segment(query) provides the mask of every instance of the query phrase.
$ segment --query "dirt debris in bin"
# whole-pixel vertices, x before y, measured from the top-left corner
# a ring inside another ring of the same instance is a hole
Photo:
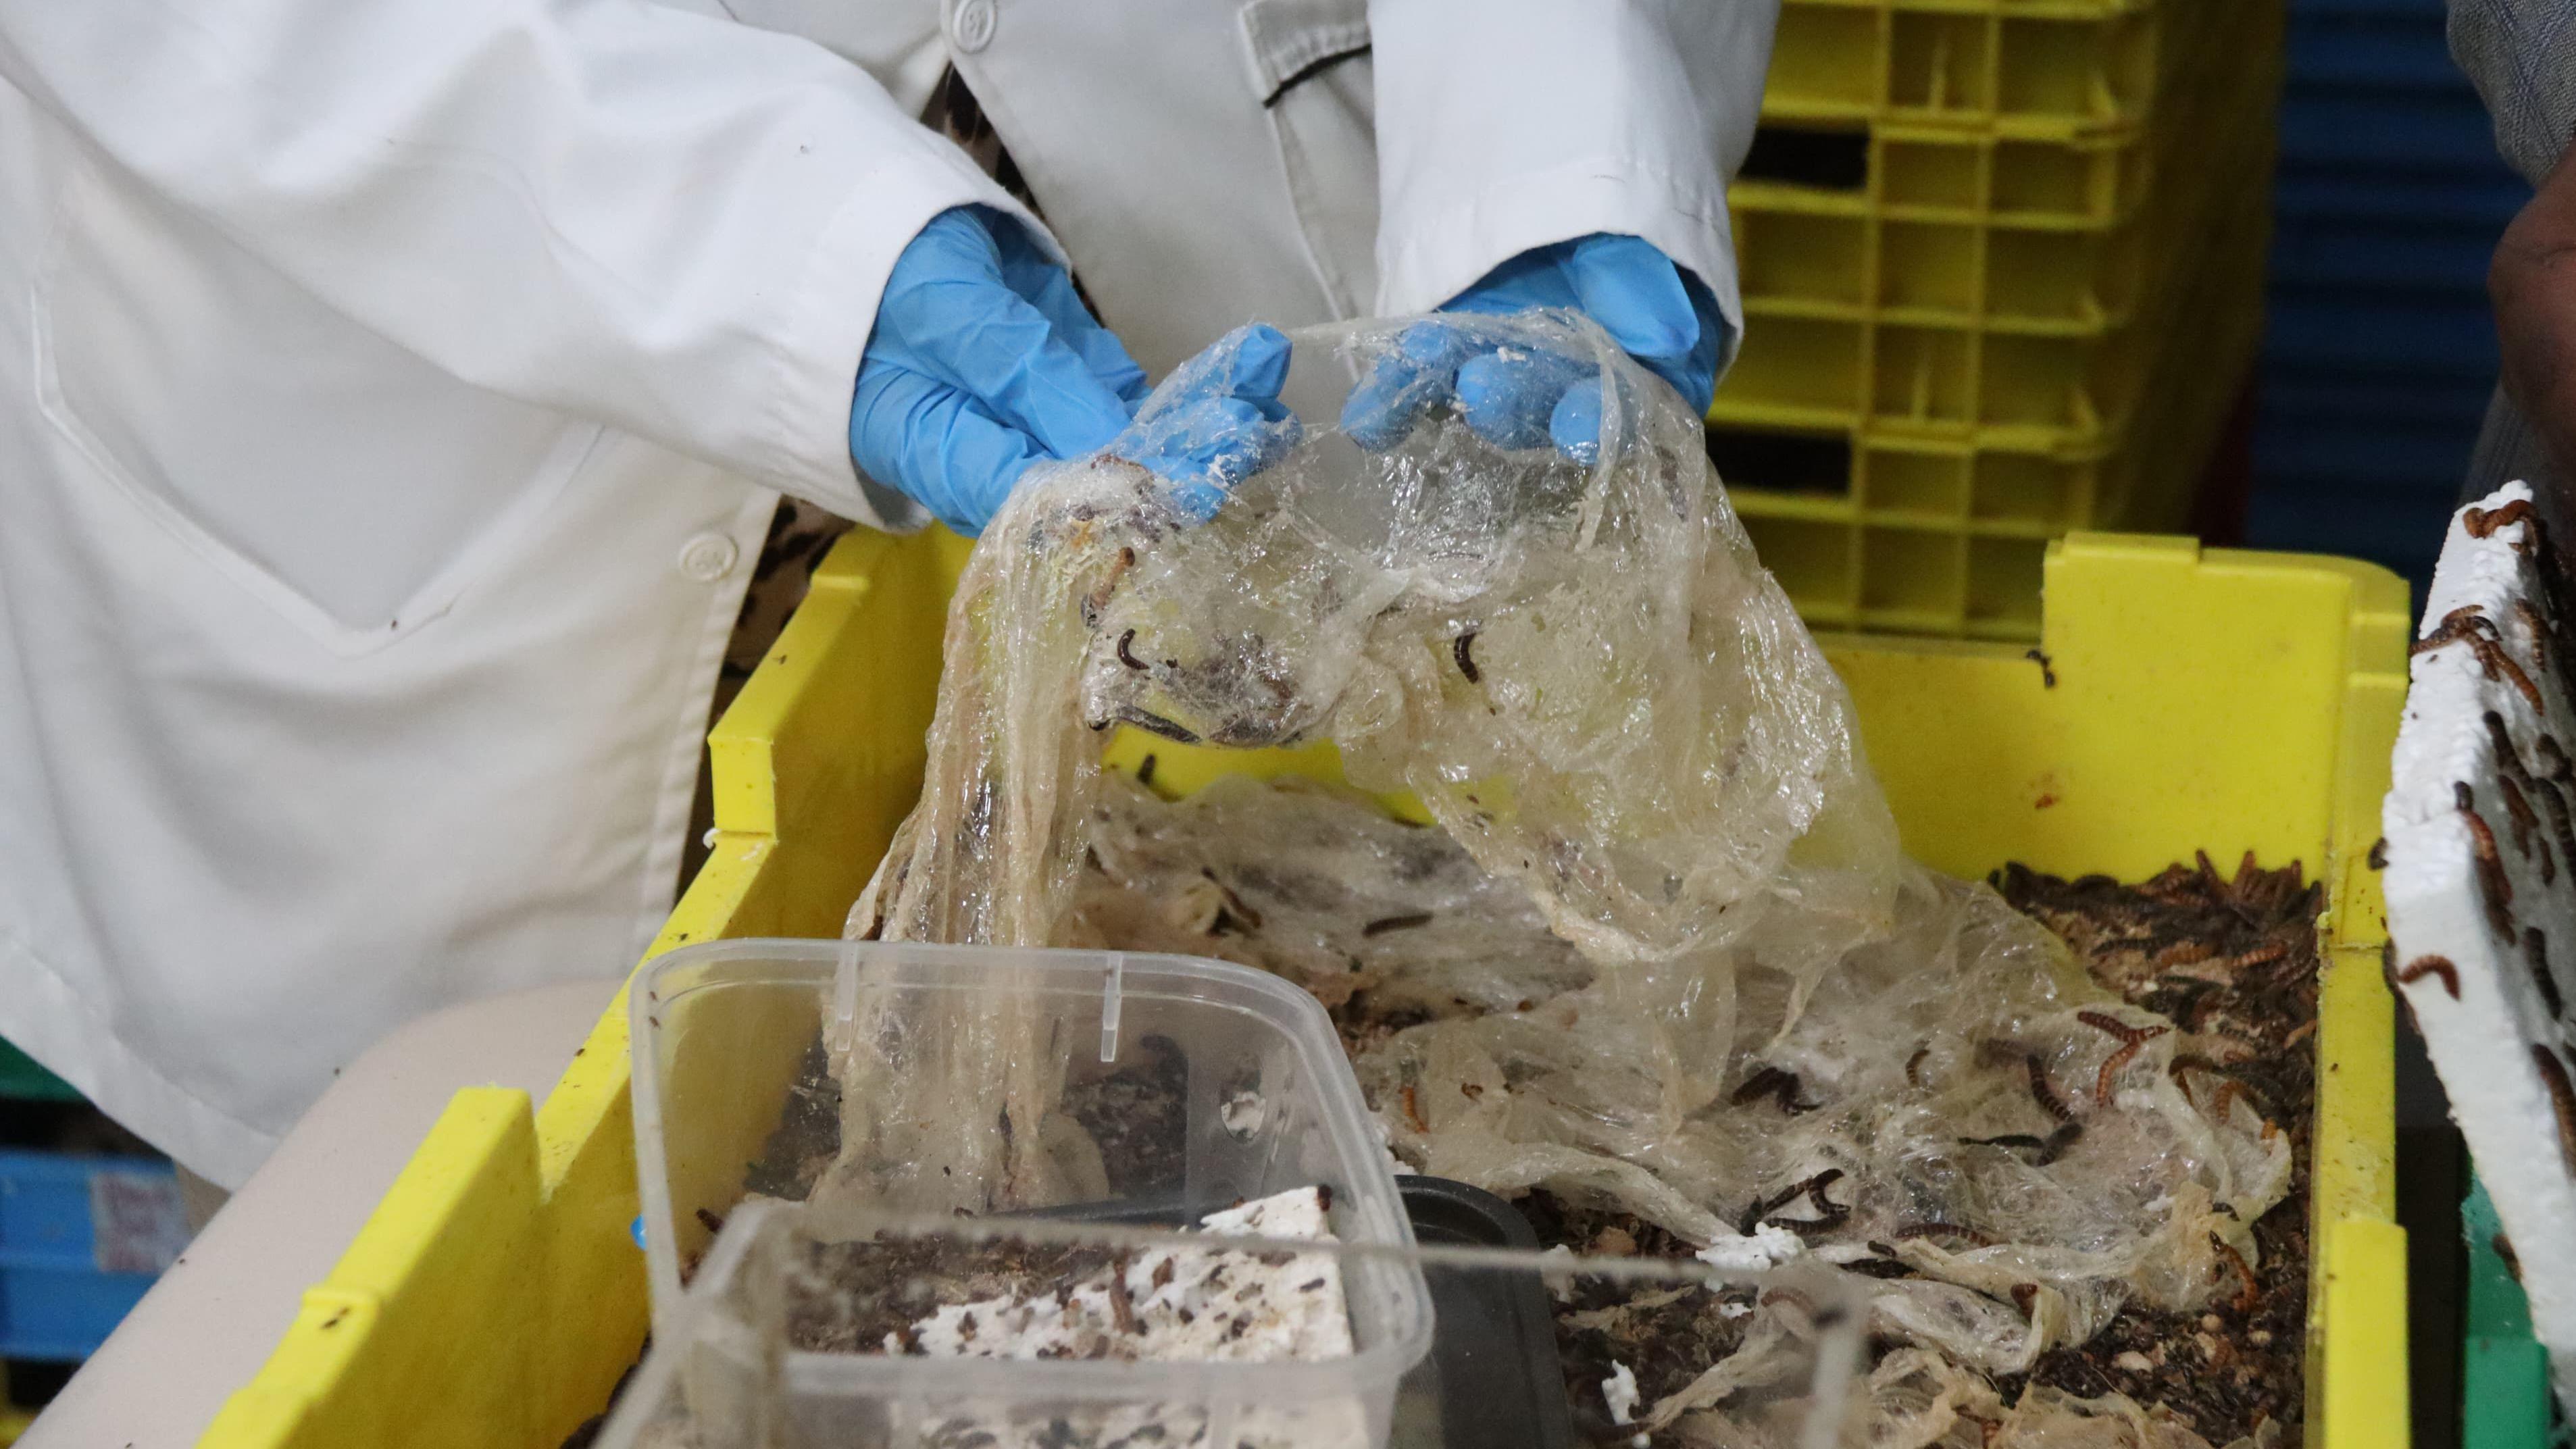
[[[2213,1446],[2252,1435],[2266,1419],[2292,1432],[2302,1420],[2318,954],[2315,920],[2323,899],[2297,863],[2264,871],[2249,856],[2230,880],[2204,856],[2132,886],[2097,874],[2069,880],[2010,864],[1990,880],[2009,903],[2060,936],[2103,986],[2196,1032],[2235,1038],[2247,1051],[2238,1062],[2184,1065],[2193,1092],[2240,1091],[2292,1136],[2294,1169],[2288,1196],[2254,1225],[2262,1266],[2238,1292],[2191,1314],[2126,1307],[2092,1341],[2045,1353],[2032,1373],[1995,1384],[2008,1407],[2033,1383],[2085,1398],[2114,1392],[2178,1415]],[[1630,1367],[1645,1404],[1678,1390],[1741,1343],[1743,1321],[1715,1311],[1723,1297],[1623,1292],[1592,1283],[1558,1306],[1558,1342],[1568,1393],[1589,1438],[1625,1443],[1634,1429],[1609,1423],[1600,1388],[1617,1363]],[[1186,1112],[1185,1068],[1172,1046],[1149,1037],[1133,1060],[1068,1092],[1067,1106],[1094,1136],[1122,1193],[1151,1190],[1174,1165]],[[1064,1261],[967,1264],[894,1258],[930,1251],[930,1244],[866,1244],[832,1275],[858,1289],[829,1311],[809,1305],[793,1332],[802,1345],[821,1348],[881,1341],[907,1309],[892,1290],[1000,1270],[1015,1278],[1080,1276],[1100,1266],[1044,1248]],[[750,1190],[800,1199],[837,1148],[838,1092],[818,1043],[802,1065],[784,1119],[745,1178]],[[1532,1192],[1519,1201],[1543,1244],[1589,1254],[1689,1258],[1691,1246],[1641,1219]],[[1363,995],[1333,1013],[1347,1046],[1363,1046],[1421,1018],[1419,1012],[1372,1014]]]
[[[2308,1215],[2319,955],[2314,923],[2323,898],[2297,863],[2267,872],[2248,857],[2230,880],[2203,855],[2133,886],[2097,875],[2068,880],[2011,864],[1990,879],[2005,900],[2064,939],[2099,984],[2192,1030],[2235,1039],[2246,1053],[2238,1062],[2184,1065],[2189,1091],[2240,1091],[2292,1136],[2293,1172],[2288,1196],[2254,1225],[2262,1264],[2239,1289],[2195,1313],[2166,1313],[2131,1304],[2089,1343],[2045,1353],[2032,1373],[1996,1382],[2007,1407],[2033,1382],[2085,1399],[2113,1392],[2178,1415],[2213,1446],[2253,1435],[2265,1419],[2293,1432],[2303,1417]],[[1632,1369],[1643,1404],[1678,1391],[1742,1342],[1742,1320],[1718,1312],[1721,1297],[1627,1291],[1595,1282],[1558,1307],[1558,1345],[1570,1400],[1593,1439],[1625,1443],[1635,1430],[1609,1423],[1601,1385],[1619,1363]],[[1574,1204],[1540,1190],[1519,1200],[1543,1244],[1586,1254],[1689,1258],[1692,1245],[1629,1213]],[[1369,1043],[1408,1023],[1371,1020],[1364,998],[1336,1016],[1346,1042]],[[1904,1273],[1893,1261],[1866,1260],[1862,1271]]]

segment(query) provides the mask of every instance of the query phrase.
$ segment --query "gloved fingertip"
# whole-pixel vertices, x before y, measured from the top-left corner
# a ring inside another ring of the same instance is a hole
[[[1550,437],[1560,452],[1580,463],[1591,464],[1598,459],[1603,415],[1603,389],[1597,381],[1571,386],[1552,410],[1548,429]]]
[[[1285,384],[1294,348],[1289,338],[1278,329],[1267,324],[1255,323],[1239,328],[1231,335],[1234,350],[1230,374],[1234,392],[1275,397]]]
[[[1192,480],[1175,483],[1167,495],[1167,501],[1174,513],[1189,525],[1203,524],[1212,518],[1230,495],[1229,490],[1209,481]]]

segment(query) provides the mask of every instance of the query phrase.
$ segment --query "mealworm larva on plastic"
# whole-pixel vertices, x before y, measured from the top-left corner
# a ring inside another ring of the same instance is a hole
[[[1801,1084],[1799,1077],[1793,1072],[1774,1066],[1766,1066],[1743,1082],[1730,1096],[1731,1105],[1743,1106],[1766,1096],[1774,1098],[1782,1109],[1793,1116],[1812,1109],[1812,1104],[1798,1102]]]
[[[2049,1085],[2042,1059],[2037,1052],[2028,1052],[2024,1058],[2031,1093],[2034,1099],[2051,1117],[2060,1122],[2074,1121],[2074,1113]]]
[[[2572,762],[2552,734],[2543,732],[2536,738],[2535,754],[2542,757],[2547,766],[2543,778],[2562,781],[2576,780],[2576,762]]]
[[[2399,986],[2410,985],[2428,975],[2438,976],[2451,999],[2458,1000],[2460,995],[2459,976],[2454,964],[2441,955],[2427,955],[2416,958],[2394,973],[2394,980]]]
[[[2455,643],[2466,643],[2477,657],[2482,673],[2488,680],[2507,679],[2536,711],[2545,708],[2536,685],[2505,648],[2493,623],[2477,612],[2480,606],[2470,605],[2452,611],[2432,630],[2409,647],[2410,658]]]
[[[2134,1027],[2106,1013],[2083,1011],[2077,1014],[2079,1021],[2113,1036],[2123,1044],[2104,1061],[2097,1077],[2095,1101],[2097,1107],[2107,1107],[2112,1101],[2114,1080],[2118,1071],[2136,1057],[2146,1042],[2165,1034],[2170,1029],[2162,1026],[2144,1028]]]
[[[2409,646],[2409,657],[2428,652],[2472,635],[2483,629],[2488,637],[2495,637],[2496,631],[2492,621],[2483,616],[2483,605],[2471,604],[2450,611],[2430,630]]]
[[[1138,671],[1146,671],[1150,666],[1135,656],[1131,650],[1138,631],[1131,628],[1123,632],[1116,645],[1116,653],[1121,663],[1131,670]]]
[[[1481,675],[1472,655],[1472,646],[1480,631],[1472,628],[1461,632],[1453,641],[1453,658],[1459,670],[1469,683],[1480,683]]]

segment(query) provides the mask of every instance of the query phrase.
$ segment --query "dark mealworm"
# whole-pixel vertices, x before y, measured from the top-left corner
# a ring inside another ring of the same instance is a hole
[[[2458,1000],[2460,995],[2459,979],[2456,967],[2445,957],[2438,955],[2426,955],[2415,959],[2395,973],[2395,981],[2400,985],[2409,985],[2427,975],[2438,976],[2451,999]]]
[[[2384,836],[2374,841],[2366,857],[2366,862],[2369,868],[2375,871],[2384,871],[2387,866],[2387,842]]]
[[[2029,1052],[2024,1058],[2031,1093],[2035,1101],[2058,1122],[2074,1121],[2074,1113],[2052,1090],[2047,1080],[2042,1059],[2037,1052]]]
[[[1479,683],[1481,678],[1480,671],[1472,656],[1472,645],[1480,630],[1470,628],[1458,635],[1453,642],[1453,658],[1462,675],[1471,683]]]
[[[1420,1110],[1418,1089],[1415,1085],[1407,1084],[1400,1089],[1399,1098],[1404,1116],[1415,1132],[1427,1132],[1428,1126]]]
[[[1801,1085],[1797,1074],[1775,1066],[1766,1066],[1751,1076],[1730,1095],[1730,1104],[1741,1107],[1766,1096],[1773,1097],[1783,1110],[1793,1115],[1812,1109],[1810,1105],[1797,1101]]]
[[[2576,870],[2576,820],[2571,820],[2570,808],[2556,781],[2533,776],[2528,782],[2531,792],[2538,797],[2544,812],[2549,818],[2551,837],[2557,844],[2556,858],[2567,862],[2571,870]],[[2554,881],[2555,869],[2550,863],[2552,857],[2544,851],[2543,884]]]
[[[1824,1190],[1845,1175],[1843,1168],[1827,1168],[1779,1192],[1757,1204],[1742,1221],[1740,1231],[1749,1237],[1773,1212],[1804,1196],[1819,1212],[1819,1219],[1782,1224],[1794,1228],[1816,1229],[1836,1225],[1848,1217],[1851,1208],[1833,1203]]]
[[[1146,671],[1151,667],[1132,653],[1132,646],[1138,631],[1132,628],[1123,632],[1116,644],[1116,653],[1121,663],[1131,670],[1138,671]]]
[[[2553,1021],[2561,1019],[2565,1016],[2565,1005],[2547,958],[2546,940],[2541,929],[2535,926],[2525,928],[2522,941],[2526,963]]]
[[[2474,792],[2466,782],[2454,782],[2455,807],[2471,832],[2473,849],[2490,925],[2498,934],[2509,938],[2512,934],[2509,908],[2512,898],[2511,883],[2503,868],[2499,851],[2491,830],[2476,810]]]
[[[1422,912],[1380,918],[1367,922],[1362,929],[1363,937],[1373,937],[1390,932],[1416,928],[1429,924],[1434,918],[1431,913]]]
[[[2543,757],[2548,766],[2544,778],[2563,781],[2576,780],[2576,766],[2551,734],[2541,733],[2536,740],[2535,753]]]
[[[2009,1292],[2014,1303],[2026,1319],[2032,1315],[2039,1289],[2036,1283],[2019,1283],[2011,1286]]]
[[[2576,1085],[2571,1085],[2565,1066],[2554,1051],[2546,1045],[2533,1043],[2530,1051],[2550,1097],[2557,1121],[2563,1164],[2571,1173],[2576,1173]]]
[[[2497,782],[2507,810],[2512,839],[2517,853],[2527,858],[2531,855],[2531,838],[2540,822],[2509,772],[2498,775]]]
[[[1930,1047],[1920,1047],[1909,1057],[1905,1067],[1905,1076],[1909,1085],[1921,1087],[1919,1069],[1930,1053]]]
[[[2026,651],[2024,657],[2040,666],[2044,689],[2054,689],[2057,684],[2057,678],[2054,673],[2052,657],[2035,647]]]
[[[1115,1328],[1121,1333],[1133,1335],[1142,1333],[1126,1282],[1129,1259],[1128,1253],[1122,1250],[1113,1259],[1108,1277],[1107,1291]]]
[[[1136,770],[1134,777],[1139,785],[1150,786],[1154,777],[1158,762],[1157,756],[1150,752],[1143,757]]]

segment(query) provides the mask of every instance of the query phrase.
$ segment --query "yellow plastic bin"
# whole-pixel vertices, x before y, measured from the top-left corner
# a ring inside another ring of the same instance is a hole
[[[2201,550],[2187,540],[2076,534],[2050,549],[2042,648],[1887,638],[1829,639],[1912,852],[1935,867],[1972,877],[2012,859],[2049,871],[2142,877],[2201,848],[2230,861],[2249,848],[2267,865],[2298,859],[2329,883],[2313,1214],[2308,1444],[2336,1449],[2397,1447],[2407,1434],[2402,1231],[2393,1223],[2392,1011],[2377,963],[2384,927],[2376,879],[2366,867],[2405,684],[2406,588],[2384,570],[2330,559]],[[229,1402],[204,1442],[228,1449],[350,1449],[361,1446],[551,1449],[599,1406],[639,1348],[647,1320],[644,1262],[627,1231],[636,1210],[625,1008],[618,1000],[546,1102],[491,1088],[460,1093],[331,1277],[307,1292],[300,1316],[264,1370]],[[953,540],[859,534],[838,544],[804,607],[712,737],[721,841],[655,948],[728,935],[831,935],[916,790],[935,681],[939,604],[958,555]],[[1158,783],[1181,788],[1244,757],[1189,756],[1162,744]],[[1263,770],[1331,768],[1328,752],[1253,758]]]

